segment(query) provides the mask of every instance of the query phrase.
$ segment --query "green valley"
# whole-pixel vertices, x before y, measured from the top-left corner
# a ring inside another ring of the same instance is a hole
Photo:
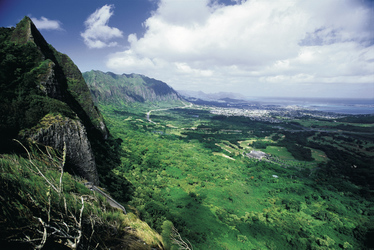
[[[364,132],[356,134],[347,130],[336,133],[313,131],[306,127],[304,131],[294,125],[306,123],[310,118],[300,118],[294,121],[288,119],[276,124],[265,121],[256,121],[247,117],[216,115],[211,113],[209,107],[193,106],[151,112],[152,123],[147,120],[146,110],[156,110],[158,107],[137,104],[123,106],[103,104],[99,105],[111,133],[122,140],[121,165],[114,169],[115,173],[128,179],[134,190],[128,206],[152,227],[162,235],[166,225],[173,224],[185,239],[189,240],[195,249],[365,249],[373,233],[372,206],[372,154],[373,136]],[[266,157],[260,160],[246,156],[252,151],[266,152]],[[319,121],[315,118],[314,124],[324,126],[335,127],[334,120]],[[354,125],[354,130],[365,127],[359,123]]]

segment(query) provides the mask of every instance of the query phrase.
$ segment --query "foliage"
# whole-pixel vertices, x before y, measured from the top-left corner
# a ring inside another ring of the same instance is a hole
[[[1,202],[4,209],[1,219],[1,243],[29,248],[35,243],[34,248],[53,248],[72,239],[82,239],[79,244],[103,248],[124,245],[133,249],[148,249],[151,245],[160,247],[162,243],[158,235],[143,222],[131,215],[125,217],[112,209],[99,197],[92,196],[89,191],[67,174],[64,174],[64,196],[59,193],[53,180],[57,178],[58,171],[54,168],[55,154],[52,158],[47,154],[34,151],[29,161],[20,156],[25,151],[12,139],[23,137],[33,129],[46,127],[54,118],[62,122],[64,117],[81,120],[86,128],[95,156],[102,183],[119,201],[126,201],[131,193],[131,186],[125,178],[120,177],[113,172],[114,167],[120,162],[118,151],[120,143],[109,136],[101,114],[93,104],[90,93],[79,70],[69,57],[58,52],[46,42],[27,16],[14,28],[0,28],[0,112],[0,153],[16,153],[16,155],[2,155],[1,164],[2,169],[1,176],[3,192]],[[30,168],[30,164],[39,169],[50,183],[45,184],[39,175],[35,175],[35,169]],[[63,231],[65,235],[67,229],[71,234],[58,243],[57,238]],[[138,238],[145,240],[148,245],[144,245]],[[88,198],[82,203],[80,197]],[[51,83],[50,92],[46,89]],[[135,232],[132,227],[138,228]],[[100,231],[102,235],[95,233]],[[104,141],[105,136],[108,140]]]
[[[291,143],[301,146],[293,150],[302,155],[305,148],[307,155],[318,148],[327,155],[331,155],[309,139],[317,134],[308,132],[293,134],[273,128],[270,124],[237,117],[232,120],[221,116],[212,116],[207,110],[180,109],[152,112],[152,119],[156,124],[150,123],[146,120],[144,108],[135,108],[101,105],[101,109],[112,134],[122,139],[121,165],[115,168],[115,173],[119,176],[127,178],[134,190],[130,203],[147,223],[161,233],[167,246],[174,247],[166,240],[172,224],[176,227],[182,237],[190,240],[194,249],[285,249],[312,249],[350,247],[365,250],[365,240],[370,236],[372,205],[372,200],[362,193],[363,187],[356,186],[344,177],[336,166],[334,172],[330,169],[335,163],[331,161],[310,159],[310,164],[305,163],[306,156],[300,156],[301,161],[288,152]],[[252,143],[244,143],[245,141],[258,142],[278,148],[283,144],[290,158],[283,158],[282,163],[253,160],[243,157],[241,152],[249,149]],[[232,159],[219,156],[216,152],[229,155]],[[271,136],[277,131],[278,137]],[[278,139],[277,143],[268,138]]]
[[[150,245],[161,247],[161,237],[132,214],[125,215],[108,205],[103,197],[92,192],[83,185],[80,180],[60,171],[64,163],[56,152],[49,148],[43,148],[32,146],[29,150],[30,159],[15,155],[0,155],[0,183],[2,191],[0,198],[2,210],[0,217],[0,234],[2,249],[31,249],[40,246],[50,249],[56,249],[68,245],[72,248],[87,248],[94,245],[100,249],[106,249],[112,247],[126,246],[130,249],[150,249]],[[80,241],[73,242],[78,236]],[[145,245],[139,239],[147,241]]]

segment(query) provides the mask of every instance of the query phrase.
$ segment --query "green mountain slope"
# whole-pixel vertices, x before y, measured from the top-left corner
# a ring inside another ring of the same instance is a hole
[[[31,140],[62,150],[64,143],[67,143],[67,169],[78,174],[95,183],[99,181],[93,152],[90,140],[101,140],[108,137],[108,132],[102,117],[94,105],[87,86],[80,72],[68,56],[60,53],[47,43],[30,19],[26,17],[13,28],[9,29],[1,28],[0,53],[1,62],[0,73],[1,77],[0,88],[0,117],[1,121],[0,134],[3,140],[0,147],[0,151],[9,152],[16,150],[17,144],[13,143],[12,139]]]
[[[180,95],[165,83],[142,75],[134,74],[127,75],[125,74],[119,75],[109,72],[105,73],[100,71],[95,71],[93,70],[82,74],[87,83],[96,102],[123,104],[129,102],[139,102],[143,103],[147,102],[168,101],[181,101],[182,99]]]
[[[105,188],[116,200],[124,204],[131,196],[131,185],[125,178],[117,176],[112,170],[120,163],[120,139],[116,140],[110,135],[101,114],[95,106],[89,90],[80,71],[67,55],[60,53],[47,43],[30,19],[26,17],[14,28],[0,28],[0,190],[0,203],[2,210],[0,214],[0,242],[2,249],[82,249],[95,248],[102,249],[115,248],[138,249],[162,248],[161,237],[133,214],[124,215],[121,211],[111,208],[104,198],[92,192],[81,184],[88,181]]]
[[[71,60],[68,56],[57,51],[50,45],[45,40],[29,18],[25,17],[22,21],[19,22],[14,30],[4,29],[3,40],[3,51],[2,70],[1,75],[5,78],[1,87],[11,91],[10,86],[15,87],[24,88],[26,77],[20,78],[21,75],[27,75],[29,84],[35,83],[41,92],[50,97],[65,102],[79,117],[86,125],[94,127],[102,133],[105,138],[107,136],[107,132],[101,116],[94,105],[88,88],[77,66]],[[33,89],[35,86],[29,85]]]

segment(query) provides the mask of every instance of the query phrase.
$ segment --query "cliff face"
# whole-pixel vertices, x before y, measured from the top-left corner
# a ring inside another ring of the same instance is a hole
[[[48,44],[32,22],[30,18],[26,17],[14,28],[0,28],[0,56],[1,60],[0,75],[0,135],[4,140],[0,147],[0,151],[12,151],[12,138],[28,138],[40,143],[62,150],[65,141],[67,148],[67,161],[65,165],[70,172],[77,174],[96,184],[98,183],[98,177],[94,155],[91,146],[90,140],[102,140],[108,138],[108,131],[102,116],[94,104],[89,90],[80,71],[67,55],[57,52],[52,46]]]
[[[32,133],[27,134],[29,138],[42,144],[51,146],[56,149],[62,151],[65,143],[66,145],[66,164],[67,168],[66,171],[72,172],[83,177],[89,181],[97,184],[99,181],[96,167],[95,160],[87,134],[87,132],[81,121],[58,115],[46,115],[40,122],[44,127],[31,129]]]
[[[118,75],[110,72],[105,73],[100,71],[92,71],[83,73],[83,75],[90,89],[93,96],[96,101],[120,103],[123,102],[144,102],[167,101],[178,101],[182,100],[181,96],[173,89],[165,83],[142,75],[134,74],[127,75],[127,74]]]

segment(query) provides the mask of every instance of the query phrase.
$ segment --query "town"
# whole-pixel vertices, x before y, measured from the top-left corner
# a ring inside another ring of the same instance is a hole
[[[286,107],[272,105],[268,106],[262,105],[257,106],[238,108],[213,107],[209,110],[212,114],[228,116],[241,116],[248,117],[252,120],[259,121],[264,121],[272,123],[280,123],[287,119],[291,119],[308,116],[312,118],[333,119],[338,119],[344,117],[344,115],[333,113],[324,112],[306,109],[299,106],[284,106]]]

